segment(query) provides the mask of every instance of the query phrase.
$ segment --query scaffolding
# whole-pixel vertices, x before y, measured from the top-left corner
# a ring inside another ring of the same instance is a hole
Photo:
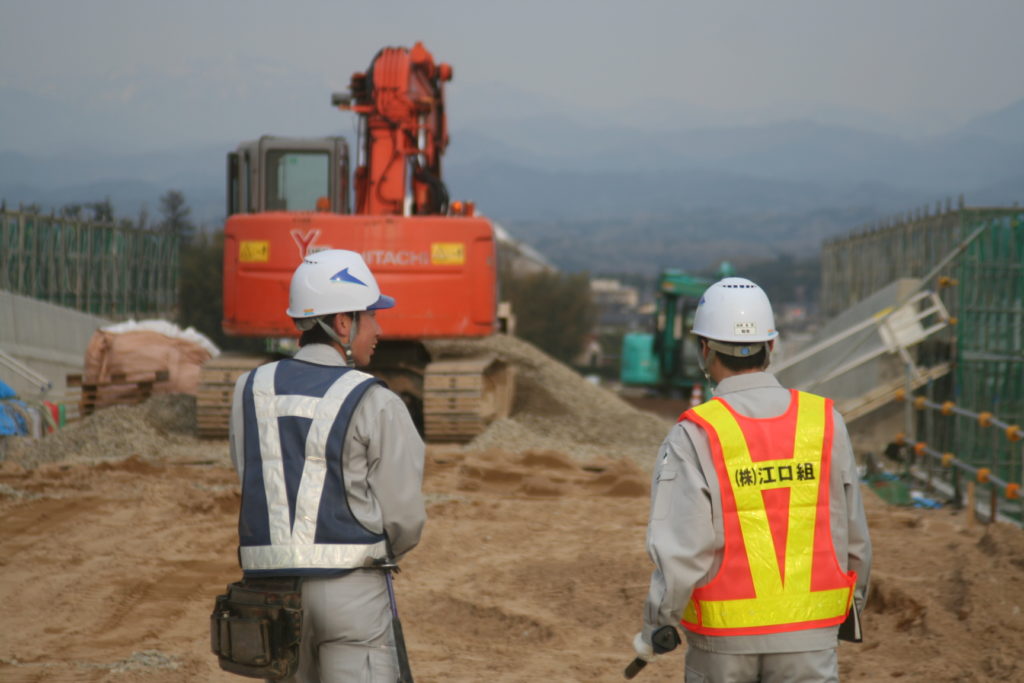
[[[952,401],[974,412],[995,414],[1012,424],[1024,424],[1024,221],[1024,212],[988,219],[986,231],[970,245],[960,261],[957,275],[958,313],[955,384]],[[972,453],[971,464],[986,467],[1008,481],[1021,482],[1023,477],[1020,449],[974,420],[958,415],[950,450],[959,454]]]
[[[936,453],[954,454],[967,471],[983,470],[1002,483],[1024,484],[1024,456],[1018,442],[1007,438],[972,416],[996,415],[1008,425],[1024,424],[1024,211],[1020,208],[951,208],[947,202],[946,209],[925,210],[825,243],[822,256],[822,310],[832,313],[842,310],[901,277],[923,277],[939,291],[952,323],[948,337],[931,349],[921,349],[952,362],[953,372],[947,377],[927,382],[920,390],[919,398],[928,405],[956,405],[959,409],[937,419],[934,411],[924,411],[908,424],[907,441],[925,444]],[[940,259],[945,252],[956,252],[956,257],[942,263]]]
[[[46,301],[87,313],[115,320],[132,318],[173,316],[177,305],[179,261],[179,238],[165,231],[141,230],[130,226],[93,222],[20,211],[0,211],[0,289]]]

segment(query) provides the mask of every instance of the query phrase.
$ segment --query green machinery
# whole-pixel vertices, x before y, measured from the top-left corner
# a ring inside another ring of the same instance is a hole
[[[632,332],[624,335],[620,360],[620,380],[624,385],[648,387],[668,396],[687,396],[695,384],[704,385],[704,379],[698,365],[696,340],[689,335],[694,312],[702,294],[713,281],[706,278],[688,274],[678,269],[665,269],[659,277],[653,332]],[[734,272],[730,263],[722,262],[717,274],[718,278],[732,276]]]

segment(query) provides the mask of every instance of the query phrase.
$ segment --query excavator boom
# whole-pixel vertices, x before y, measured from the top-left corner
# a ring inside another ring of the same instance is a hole
[[[365,73],[352,74],[349,96],[335,96],[334,101],[341,109],[354,111],[361,119],[361,159],[355,173],[356,213],[373,215],[404,215],[445,214],[448,208],[448,193],[442,182],[441,159],[449,141],[444,103],[444,83],[452,79],[453,69],[447,64],[434,62],[433,57],[420,42],[411,49],[390,47],[380,50]]]

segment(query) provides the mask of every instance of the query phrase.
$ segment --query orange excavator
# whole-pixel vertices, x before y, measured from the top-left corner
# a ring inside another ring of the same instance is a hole
[[[228,158],[228,215],[224,231],[223,328],[228,334],[277,340],[276,350],[294,345],[296,330],[286,313],[290,275],[307,253],[334,247],[361,252],[383,290],[398,301],[397,307],[377,313],[384,332],[369,371],[385,380],[404,400],[429,441],[467,441],[483,430],[490,420],[509,413],[513,381],[510,368],[493,357],[470,355],[451,358],[432,358],[425,342],[434,339],[479,339],[499,332],[495,229],[489,220],[477,214],[472,202],[451,201],[442,178],[441,160],[448,143],[443,85],[452,79],[452,67],[436,62],[421,42],[410,49],[388,46],[377,53],[366,72],[352,74],[349,92],[333,94],[332,105],[358,115],[357,164],[351,179],[355,209],[350,208],[349,149],[344,138],[288,138],[267,136],[241,144]],[[197,405],[199,431],[202,436],[222,437],[226,434],[233,379],[269,357],[225,354],[204,366]]]

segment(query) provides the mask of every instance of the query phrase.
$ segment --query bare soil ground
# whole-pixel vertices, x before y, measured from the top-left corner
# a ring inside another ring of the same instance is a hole
[[[238,493],[225,442],[201,442],[187,435],[188,405],[154,399],[142,407],[111,408],[40,442],[9,444],[0,466],[0,680],[20,683],[44,681],[143,683],[243,680],[220,671],[209,650],[208,618],[214,597],[239,576],[235,556]],[[616,681],[632,656],[630,641],[638,626],[650,568],[643,545],[648,506],[649,463],[668,423],[649,415],[637,415],[616,399],[607,406],[635,431],[618,435],[594,403],[587,406],[600,438],[540,433],[524,447],[510,440],[500,449],[494,434],[469,448],[430,446],[425,479],[429,518],[422,544],[407,559],[395,583],[416,679],[422,683],[446,681]],[[876,556],[863,645],[841,644],[840,663],[844,681],[1024,681],[1018,646],[1024,629],[1024,532],[1012,526],[972,524],[960,512],[892,508],[865,491]],[[562,424],[587,426],[557,401],[523,421],[496,427],[508,434],[544,430],[543,413]],[[637,681],[682,681],[682,651],[650,664]],[[581,386],[573,399],[587,403]]]

